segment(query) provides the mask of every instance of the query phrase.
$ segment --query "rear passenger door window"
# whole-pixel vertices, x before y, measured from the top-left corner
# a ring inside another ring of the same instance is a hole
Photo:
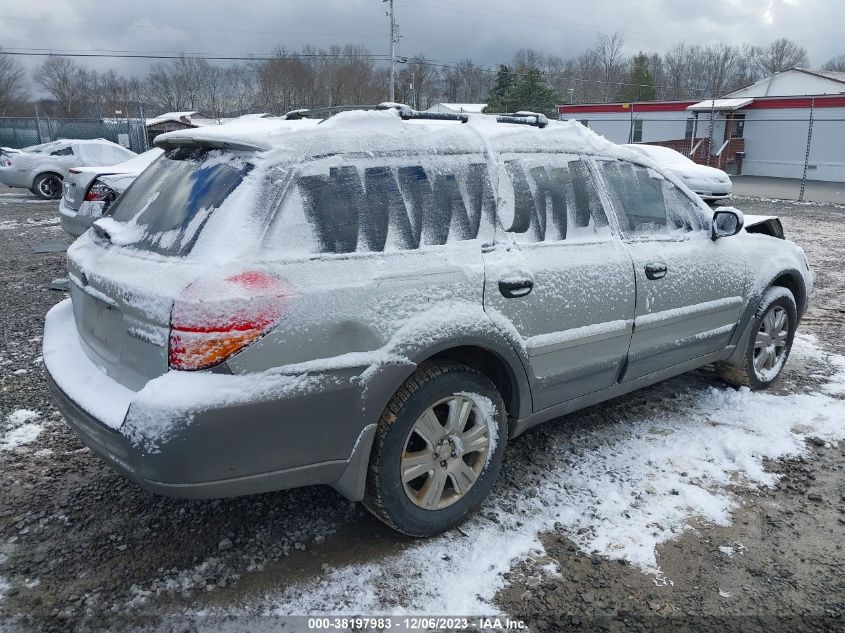
[[[506,176],[504,187],[504,199],[506,203],[499,208],[500,223],[505,232],[518,242],[552,242],[565,240],[592,239],[611,236],[608,222],[586,163],[576,156],[562,154],[506,155],[502,163]]]

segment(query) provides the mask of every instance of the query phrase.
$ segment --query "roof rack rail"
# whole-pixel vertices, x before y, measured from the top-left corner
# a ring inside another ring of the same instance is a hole
[[[378,107],[370,104],[365,105],[357,105],[329,106],[313,108],[293,109],[280,117],[288,120],[294,120],[306,118],[319,118],[324,119],[339,113],[352,110],[369,110]]]
[[[500,123],[506,123],[526,125],[542,128],[546,127],[549,122],[546,116],[541,113],[526,111],[519,111],[514,113],[505,115],[497,115],[496,120]]]
[[[401,119],[406,120],[428,120],[451,121],[458,121],[462,123],[467,123],[470,117],[466,114],[431,112],[425,112],[417,111],[405,104],[389,102],[384,102],[375,107],[378,110],[384,110],[393,109],[397,110]]]
[[[296,109],[291,111],[290,111],[283,115],[281,119],[288,120],[300,120],[307,117],[310,112],[310,109]]]

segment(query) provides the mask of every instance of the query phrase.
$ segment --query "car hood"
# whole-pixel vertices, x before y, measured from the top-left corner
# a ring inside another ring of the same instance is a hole
[[[673,164],[666,167],[679,177],[693,180],[716,181],[721,182],[729,180],[728,176],[724,171],[708,166],[695,164],[687,165]]]

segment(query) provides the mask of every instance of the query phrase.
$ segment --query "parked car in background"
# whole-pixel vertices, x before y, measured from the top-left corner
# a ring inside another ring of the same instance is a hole
[[[572,123],[549,125],[543,115],[455,115],[451,126],[405,123],[437,115],[401,111],[349,111],[304,129],[273,132],[273,121],[162,134],[155,142],[166,150],[67,251],[71,296],[47,313],[42,354],[58,409],[84,442],[112,467],[151,491],[179,497],[222,497],[317,484],[330,485],[402,533],[427,537],[460,524],[484,501],[498,476],[508,440],[539,424],[710,363],[732,384],[764,389],[779,377],[801,319],[814,281],[802,248],[783,238],[743,230],[743,214],[734,208],[712,210],[655,162]]]
[[[707,202],[712,202],[730,197],[732,190],[732,183],[727,173],[719,169],[696,163],[682,154],[668,147],[645,144],[631,144],[627,146],[660,164],[677,177],[690,189]]]
[[[111,204],[135,179],[145,169],[156,159],[163,154],[163,150],[154,148],[115,165],[91,167],[74,167],[68,170],[68,175],[64,182],[64,192],[59,205],[59,211],[62,228],[71,235],[78,236],[85,232],[93,222],[101,217]]]
[[[0,182],[11,187],[26,188],[42,199],[57,199],[61,197],[63,180],[67,177],[70,168],[76,166],[112,165],[127,160],[137,154],[119,145],[103,139],[94,140],[61,140],[16,150],[4,147],[0,151]]]

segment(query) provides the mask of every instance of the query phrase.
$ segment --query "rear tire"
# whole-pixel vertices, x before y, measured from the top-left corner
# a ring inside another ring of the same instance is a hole
[[[51,173],[46,173],[38,176],[34,179],[32,190],[35,195],[44,200],[48,200],[59,199],[62,195],[62,179],[59,175]]]
[[[422,365],[406,380],[393,397],[381,417],[371,453],[364,504],[376,517],[397,531],[416,537],[432,536],[459,525],[476,510],[488,495],[499,475],[507,440],[507,416],[501,396],[491,381],[478,371],[455,362],[437,361]]]
[[[736,366],[723,364],[718,367],[720,377],[725,381],[735,386],[744,386],[754,390],[765,389],[775,382],[779,376],[788,358],[791,349],[798,323],[796,302],[792,294],[787,288],[773,286],[767,290],[750,324],[751,332],[744,356],[742,365]]]

